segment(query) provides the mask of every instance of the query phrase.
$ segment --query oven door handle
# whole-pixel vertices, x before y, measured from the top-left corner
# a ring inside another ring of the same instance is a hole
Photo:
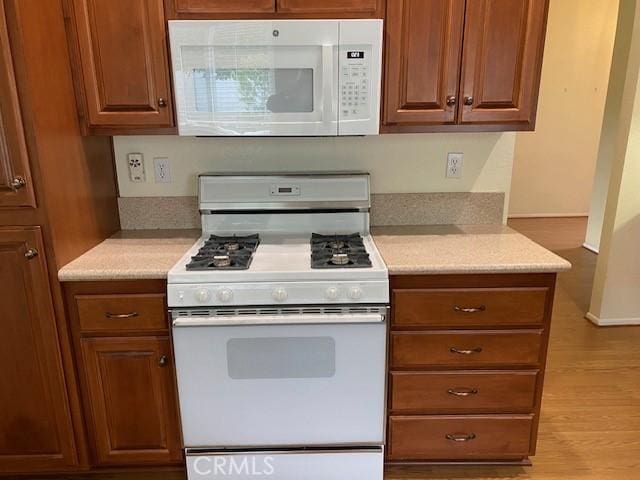
[[[228,316],[224,315],[216,316],[208,316],[178,317],[174,318],[172,324],[174,328],[186,327],[233,326],[262,325],[303,325],[326,324],[379,324],[385,322],[385,315],[381,314],[308,314],[302,315],[292,314],[290,315],[248,315]]]

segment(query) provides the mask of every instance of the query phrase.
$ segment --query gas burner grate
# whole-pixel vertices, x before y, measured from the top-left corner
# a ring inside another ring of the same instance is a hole
[[[194,271],[201,270],[244,270],[249,268],[255,251],[260,243],[259,234],[245,236],[223,236],[211,235],[205,242],[196,255],[192,257],[191,262],[187,264],[186,269]]]
[[[372,264],[362,238],[360,234],[340,235],[324,235],[313,233],[311,239],[311,268],[315,269],[344,268],[370,268]]]

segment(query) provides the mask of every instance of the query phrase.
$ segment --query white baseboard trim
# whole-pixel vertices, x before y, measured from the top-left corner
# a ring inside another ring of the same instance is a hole
[[[558,213],[554,214],[550,213],[535,213],[531,214],[507,214],[508,218],[567,218],[584,217],[588,217],[589,213]]]
[[[593,323],[598,326],[621,326],[640,325],[640,318],[634,318],[612,319],[603,319],[598,317],[590,312],[587,312],[584,317]]]
[[[585,242],[582,246],[586,249],[596,254],[599,254],[599,249]]]

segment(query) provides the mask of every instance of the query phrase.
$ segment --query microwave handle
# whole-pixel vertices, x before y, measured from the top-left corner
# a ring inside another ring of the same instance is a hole
[[[322,54],[323,98],[323,110],[322,114],[324,123],[330,123],[337,120],[336,111],[335,111],[337,100],[336,93],[338,90],[339,86],[335,85],[334,76],[334,51],[335,45],[322,45]]]

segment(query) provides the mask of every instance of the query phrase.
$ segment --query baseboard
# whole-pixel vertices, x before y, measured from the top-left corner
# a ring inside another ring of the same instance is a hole
[[[599,249],[585,242],[582,246],[586,249],[596,254],[599,254]]]
[[[571,218],[588,217],[588,213],[563,213],[559,214],[539,213],[532,214],[508,214],[508,218],[515,218],[513,219],[522,218]]]
[[[603,319],[598,317],[590,312],[587,312],[584,317],[593,323],[598,326],[623,326],[640,325],[640,318],[633,318],[611,319]]]

